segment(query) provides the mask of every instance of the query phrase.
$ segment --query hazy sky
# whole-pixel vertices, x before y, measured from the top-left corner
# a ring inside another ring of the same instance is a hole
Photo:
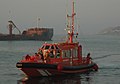
[[[40,18],[40,23],[38,24],[42,27],[53,27],[55,31],[55,34],[61,34],[65,33],[64,28],[65,30],[66,16],[66,10],[68,7],[68,12],[71,13],[70,11],[71,9],[70,4],[71,6],[71,0],[0,0],[0,33],[8,33],[7,26],[8,23],[6,22],[11,19],[12,19],[19,29],[22,31],[25,29],[32,27],[36,27],[37,25],[37,18]],[[110,27],[112,27],[120,25],[120,0],[75,0],[75,10],[77,14],[77,22],[80,26],[79,32],[85,34],[94,34],[105,28]]]

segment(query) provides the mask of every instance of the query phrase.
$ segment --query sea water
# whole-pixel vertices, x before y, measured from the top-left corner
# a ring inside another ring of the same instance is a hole
[[[27,79],[21,71],[16,68],[16,63],[23,58],[21,57],[24,56],[27,54],[34,54],[38,49],[44,42],[45,41],[0,41],[0,84],[120,84],[120,38],[119,36],[115,36],[97,35],[90,35],[88,36],[80,36],[79,35],[78,40],[83,47],[83,56],[85,56],[90,52],[93,59],[93,61],[94,61],[98,64],[99,68],[98,72],[94,72],[83,74],[71,75],[67,76],[51,77],[44,77]],[[59,36],[55,36],[54,38],[53,36],[53,41],[46,41],[49,43],[57,42],[61,41],[61,38]]]

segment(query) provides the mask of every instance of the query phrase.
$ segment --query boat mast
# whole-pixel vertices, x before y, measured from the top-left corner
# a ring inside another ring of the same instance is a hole
[[[71,28],[69,33],[68,31],[69,38],[68,36],[68,41],[71,43],[73,43],[74,31],[74,17],[76,14],[74,11],[74,0],[72,0],[72,15],[71,16],[67,15],[68,19],[70,16],[72,20],[72,25],[70,25],[70,29]]]
[[[41,28],[39,27],[40,25],[40,18],[38,18],[37,23],[37,28]]]

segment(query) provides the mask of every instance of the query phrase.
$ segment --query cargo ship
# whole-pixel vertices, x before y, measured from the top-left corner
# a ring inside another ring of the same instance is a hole
[[[12,20],[8,21],[9,25],[8,23],[9,34],[0,34],[0,41],[18,41],[22,40],[20,41],[24,40],[28,41],[26,40],[31,40],[46,41],[51,41],[53,36],[53,28],[41,28],[43,27],[39,28],[41,27],[30,28],[26,30],[24,30],[21,34],[21,32],[17,27]],[[13,29],[16,28],[18,30],[19,34],[13,34]]]

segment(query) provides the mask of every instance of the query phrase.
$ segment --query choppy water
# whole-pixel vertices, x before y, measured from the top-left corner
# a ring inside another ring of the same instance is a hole
[[[58,77],[43,77],[31,79],[28,79],[27,81],[23,82],[23,80],[27,80],[26,79],[22,73],[22,72],[17,69],[16,66],[16,62],[20,60],[22,57],[28,53],[30,53],[31,54],[36,52],[43,42],[41,41],[0,41],[0,84],[120,84],[120,37],[118,36],[109,36],[96,35],[92,36],[82,36],[79,41],[83,46],[83,53],[84,57],[88,52],[91,52],[91,55],[94,61],[98,64],[100,69],[99,70],[98,72],[94,72],[87,74],[82,74],[66,76]],[[53,41],[57,41],[57,38],[59,37],[54,37]],[[50,42],[52,42],[51,40]]]

